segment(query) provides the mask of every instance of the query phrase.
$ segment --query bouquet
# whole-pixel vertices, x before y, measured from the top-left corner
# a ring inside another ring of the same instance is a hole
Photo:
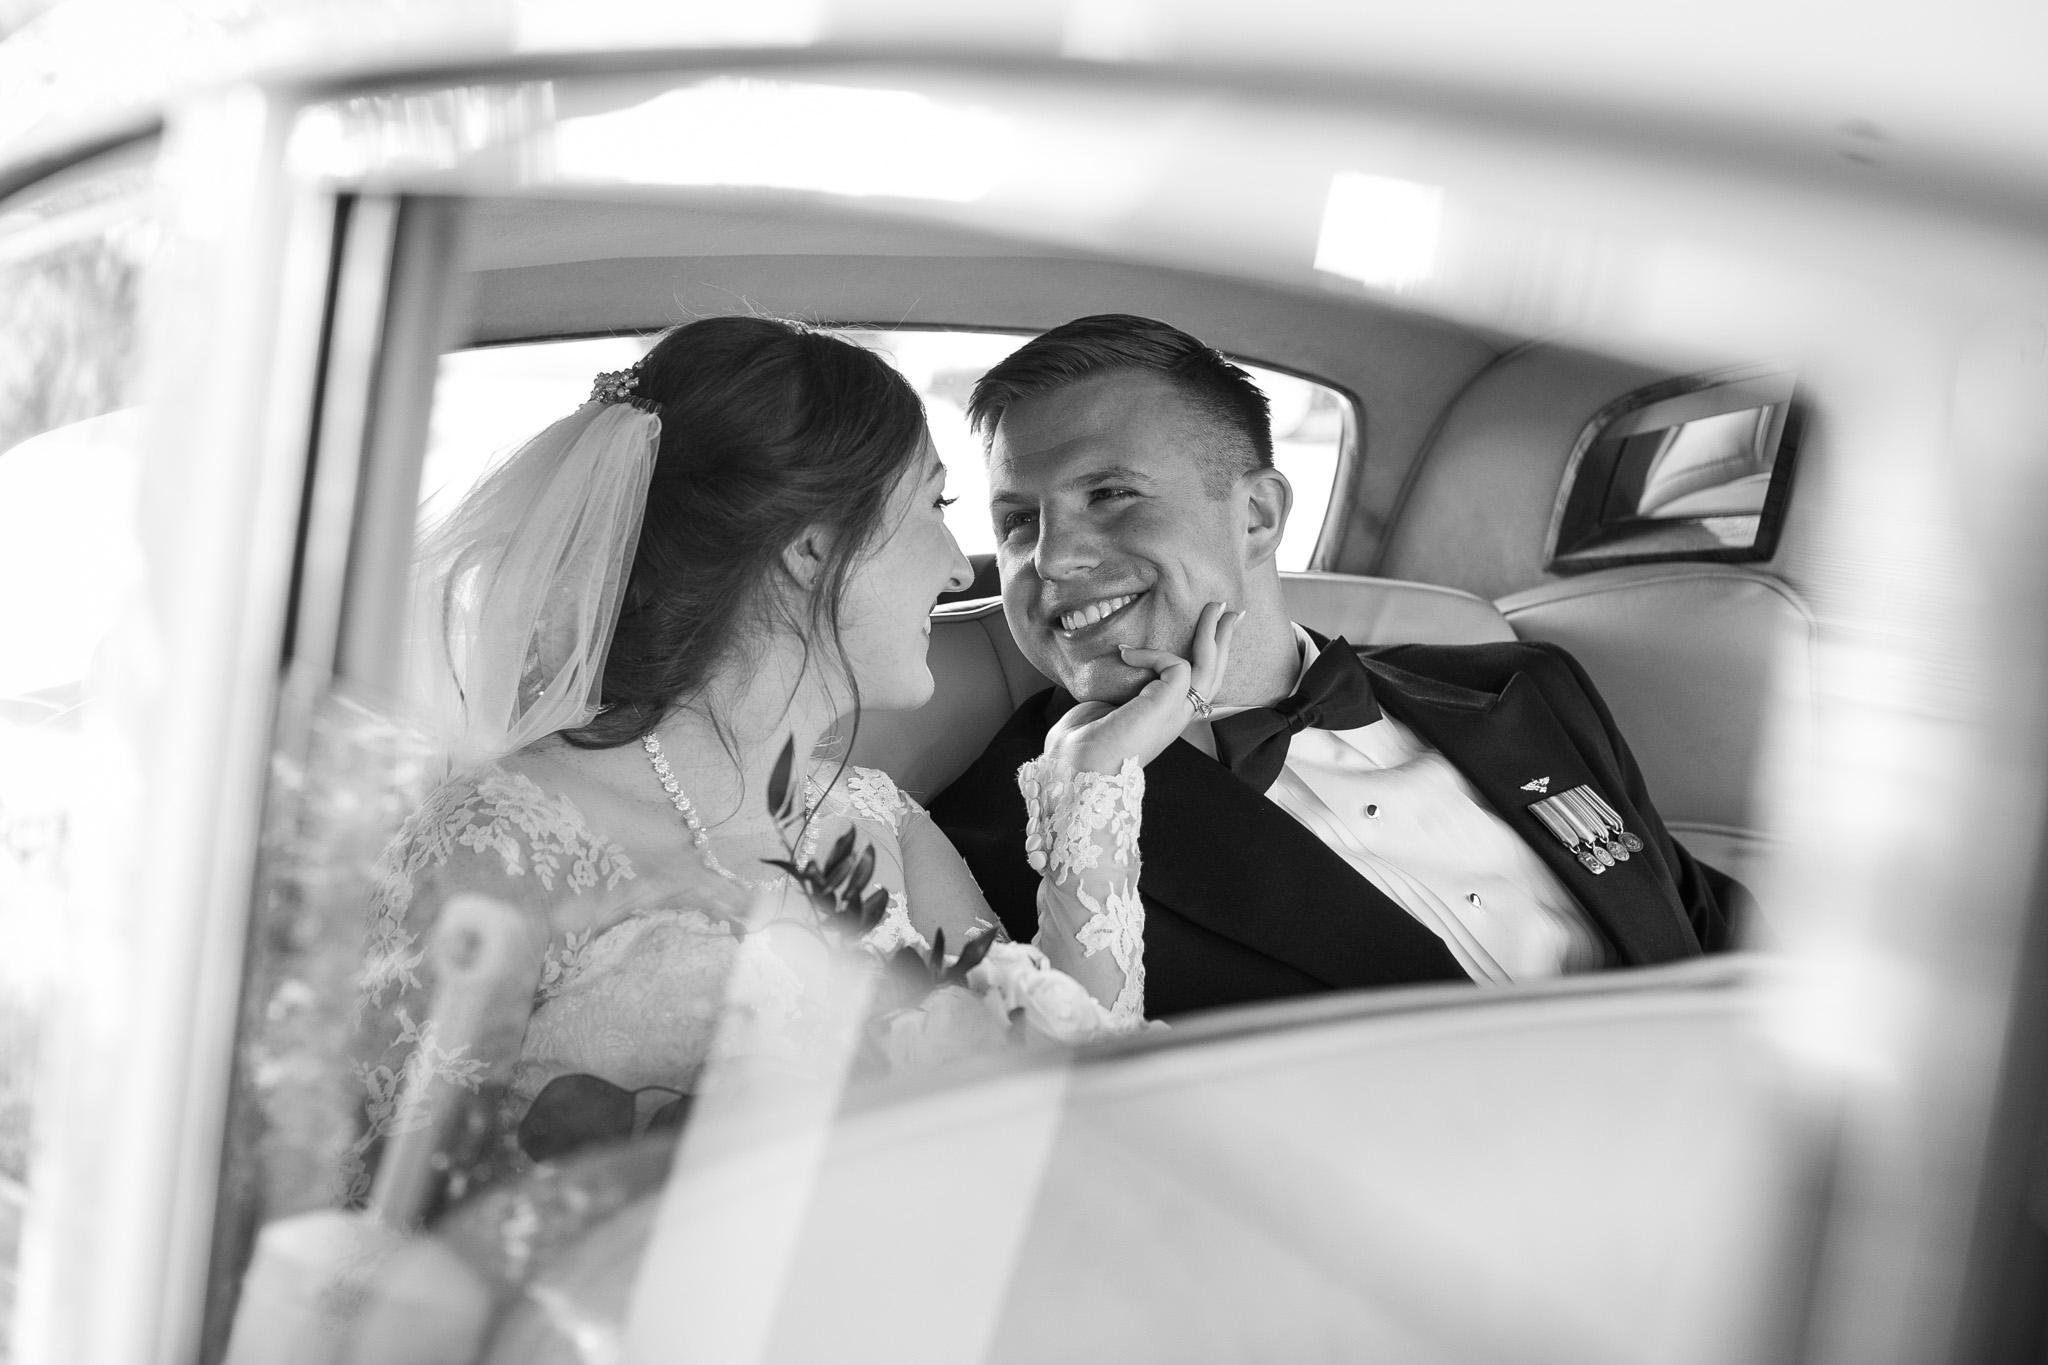
[[[926,1072],[960,1059],[1017,1049],[1074,1045],[1112,1034],[1108,1012],[1077,980],[1055,968],[1038,947],[1007,941],[995,927],[968,937],[952,955],[942,929],[924,951],[908,945],[883,953],[872,940],[888,913],[888,891],[870,884],[877,857],[849,828],[820,859],[798,860],[804,819],[793,781],[794,746],[788,741],[771,773],[766,800],[788,856],[766,861],[784,873],[817,913],[815,926],[783,920],[733,926],[744,942],[728,995],[719,1051],[726,1056],[775,1057],[802,1069],[807,1053],[844,1055],[847,1050],[801,1024],[799,1003],[856,988],[866,1004],[852,1052],[856,1069],[871,1074]],[[535,1160],[550,1160],[590,1143],[682,1126],[693,1096],[664,1086],[628,1090],[590,1074],[558,1076],[539,1092],[518,1127],[518,1145]],[[659,1090],[660,1106],[644,1121],[641,1094]]]

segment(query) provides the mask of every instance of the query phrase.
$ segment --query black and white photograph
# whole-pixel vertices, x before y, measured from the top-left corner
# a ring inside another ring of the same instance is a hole
[[[984,0],[0,0],[0,1365],[2048,1365],[2048,9],[2030,0]]]

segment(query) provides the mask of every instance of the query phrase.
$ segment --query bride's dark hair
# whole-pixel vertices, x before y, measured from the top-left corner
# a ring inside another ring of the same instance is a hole
[[[696,697],[717,668],[744,648],[757,612],[773,612],[810,647],[829,642],[850,688],[854,685],[840,638],[840,603],[850,572],[879,530],[892,490],[921,447],[926,416],[916,392],[882,356],[822,332],[768,317],[713,317],[667,331],[638,365],[637,395],[658,405],[661,433],[635,556],[601,679],[603,708],[591,722],[562,736],[580,748],[609,748],[631,742],[654,729],[673,708]],[[796,588],[781,559],[784,548],[813,526],[830,531],[829,558],[810,591],[764,591],[772,582]]]

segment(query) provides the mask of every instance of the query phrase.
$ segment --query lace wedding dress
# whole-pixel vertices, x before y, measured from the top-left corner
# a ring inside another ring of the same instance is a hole
[[[659,1099],[694,1092],[732,1029],[720,1029],[736,1009],[749,1012],[748,1043],[798,1067],[818,1044],[801,977],[762,935],[736,932],[753,894],[707,869],[681,828],[665,847],[632,847],[594,826],[571,799],[497,763],[486,763],[441,786],[421,805],[385,852],[377,871],[356,1075],[363,1089],[367,1123],[347,1162],[350,1198],[366,1193],[368,1165],[379,1142],[424,1120],[405,1108],[428,1074],[478,1098],[490,1136],[468,1160],[495,1177],[527,1166],[513,1136],[525,1110],[552,1079],[580,1073]],[[1026,855],[1042,873],[1039,949],[1113,1003],[1093,1026],[1093,1036],[1143,1028],[1142,905],[1137,894],[1142,770],[1132,761],[1118,774],[1070,773],[1041,758],[1018,775],[1031,817]],[[437,1041],[430,1007],[434,984],[426,947],[439,905],[459,890],[483,893],[513,906],[547,942],[518,1058],[510,1066]],[[954,952],[975,932],[1000,932],[965,906],[910,906],[905,893],[903,834],[928,815],[881,771],[852,767],[827,792],[809,791],[823,847],[850,827],[877,855],[871,884],[887,890],[888,912],[864,944],[883,956],[905,945],[929,951],[927,930],[943,929]],[[784,914],[800,920],[815,914],[799,895],[784,893]]]

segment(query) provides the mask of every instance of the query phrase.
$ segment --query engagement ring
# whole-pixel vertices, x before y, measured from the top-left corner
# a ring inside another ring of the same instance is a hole
[[[1210,716],[1214,708],[1211,702],[1191,687],[1187,692],[1187,696],[1193,707],[1197,717],[1205,719]]]

